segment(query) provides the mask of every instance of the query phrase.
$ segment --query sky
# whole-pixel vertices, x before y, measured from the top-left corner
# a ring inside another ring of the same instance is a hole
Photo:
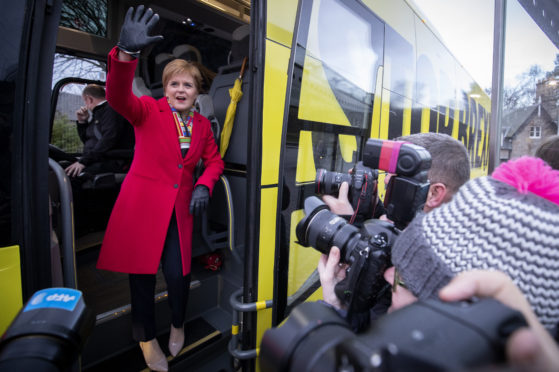
[[[493,53],[492,47],[493,43],[494,1],[488,0],[412,0],[438,32],[444,43],[470,74],[484,89],[491,87],[491,81]],[[519,74],[528,70],[531,65],[540,65],[545,72],[553,69],[555,57],[559,51],[544,34],[516,0],[508,0],[507,5],[507,12],[505,40],[505,60],[504,83],[506,87],[513,87]]]

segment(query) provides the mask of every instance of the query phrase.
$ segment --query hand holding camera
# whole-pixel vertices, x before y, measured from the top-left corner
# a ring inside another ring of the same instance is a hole
[[[306,302],[296,307],[289,318],[279,327],[265,331],[261,344],[260,363],[262,370],[273,372],[290,371],[399,371],[446,371],[469,370],[505,362],[505,344],[511,333],[527,325],[522,314],[492,299],[484,299],[479,301],[446,303],[433,300],[418,301],[381,318],[362,334],[355,335],[334,310],[318,302]]]
[[[328,171],[325,169],[317,169],[317,173],[315,181],[316,189],[316,194],[322,194],[325,201],[329,206],[334,205],[334,213],[342,215],[353,215],[352,220],[358,214],[364,216],[369,216],[373,214],[374,206],[372,202],[376,200],[378,171],[377,171],[363,165],[363,162],[358,162],[351,170],[348,174]],[[338,198],[331,196],[336,194]]]
[[[396,141],[388,141],[369,139],[365,145],[363,161],[356,165],[350,174],[331,172],[321,169],[317,169],[316,186],[317,193],[332,194],[339,191],[339,201],[343,201],[346,182],[351,193],[353,201],[357,208],[361,205],[372,206],[372,200],[376,200],[376,181],[378,172],[367,167],[376,167],[394,174],[391,178],[385,200],[388,216],[395,224],[379,220],[369,220],[360,230],[330,211],[327,205],[315,196],[306,199],[304,205],[305,217],[297,224],[296,233],[299,244],[313,247],[327,256],[334,245],[340,249],[340,262],[348,264],[345,279],[326,262],[321,267],[321,282],[326,296],[325,300],[339,308],[347,307],[349,320],[357,312],[364,312],[374,306],[384,294],[387,284],[383,276],[384,272],[390,265],[390,251],[399,231],[409,223],[424,204],[429,186],[426,175],[431,163],[431,156],[423,147]],[[337,296],[337,300],[330,295],[332,285]]]
[[[337,296],[335,292],[335,288],[338,283],[345,279],[346,275],[347,265],[340,262],[340,250],[335,246],[330,249],[329,254],[322,254],[319,261],[317,269],[320,277],[320,282],[322,287],[323,297],[324,301],[333,306],[339,309],[343,309],[346,307]]]
[[[514,332],[507,341],[507,353],[509,361],[515,365],[527,370],[550,371],[559,369],[559,348],[549,332],[542,326],[526,298],[508,275],[499,271],[473,270],[460,273],[445,287],[439,293],[439,297],[445,301],[454,301],[465,300],[475,296],[481,298],[493,298],[512,308],[522,312],[530,328],[522,328]]]
[[[322,196],[323,200],[329,207],[332,212],[339,215],[354,215],[354,210],[348,198],[349,186],[348,182],[344,181],[340,186],[338,193],[338,197],[333,196],[328,194]]]

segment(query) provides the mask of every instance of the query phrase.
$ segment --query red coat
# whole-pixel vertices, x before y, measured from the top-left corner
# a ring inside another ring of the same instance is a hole
[[[121,190],[112,212],[106,231],[97,266],[100,269],[129,273],[146,274],[156,274],[159,265],[170,220],[174,208],[178,225],[183,271],[184,275],[190,274],[192,233],[192,215],[188,212],[193,189],[197,185],[206,185],[211,193],[214,185],[223,171],[224,165],[219,153],[211,130],[210,123],[206,118],[196,113],[194,117],[191,144],[189,151],[184,159],[181,155],[176,126],[169,106],[165,98],[158,100],[145,96],[138,98],[132,92],[132,81],[138,60],[127,62],[120,61],[116,58],[118,51],[115,47],[109,54],[106,90],[107,100],[112,107],[134,125],[136,142],[134,158],[130,169],[122,185]],[[193,186],[193,171],[200,158],[204,161],[205,170]]]

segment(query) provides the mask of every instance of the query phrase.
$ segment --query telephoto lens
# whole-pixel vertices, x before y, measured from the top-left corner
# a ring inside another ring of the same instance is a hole
[[[317,170],[315,182],[315,192],[320,195],[329,195],[338,196],[341,185],[344,181],[348,183],[348,200],[356,213],[366,218],[373,214],[377,193],[376,194],[377,186],[378,172],[366,166],[360,160],[352,169],[350,173],[340,173],[328,171],[322,168]]]
[[[340,260],[347,263],[352,250],[360,239],[361,235],[358,228],[350,224],[344,219],[330,212],[326,204],[317,197],[313,196],[306,199],[304,203],[305,216],[299,223],[296,228],[296,232],[298,243],[304,246],[310,246],[325,254],[328,254],[332,246],[337,246],[340,250]]]
[[[345,173],[332,172],[322,168],[316,170],[317,172],[315,181],[316,189],[316,193],[321,194],[333,195],[337,194],[342,183],[347,182],[350,186],[352,183],[352,175]]]
[[[305,216],[296,227],[296,232],[298,243],[304,246],[311,246],[323,253],[328,255],[332,246],[340,248],[340,262],[349,265],[345,278],[336,284],[335,289],[336,296],[347,306],[348,316],[352,316],[352,311],[364,311],[371,308],[382,297],[387,284],[383,277],[384,272],[390,263],[390,249],[399,231],[393,225],[385,221],[373,220],[364,224],[363,228],[359,229],[349,223],[344,219],[330,212],[327,206],[318,198],[314,196],[306,199],[304,205]]]

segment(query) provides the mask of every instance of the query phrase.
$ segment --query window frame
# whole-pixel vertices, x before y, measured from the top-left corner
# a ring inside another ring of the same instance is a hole
[[[529,129],[529,138],[532,138],[537,139],[541,138],[541,126],[533,125],[531,125]]]

